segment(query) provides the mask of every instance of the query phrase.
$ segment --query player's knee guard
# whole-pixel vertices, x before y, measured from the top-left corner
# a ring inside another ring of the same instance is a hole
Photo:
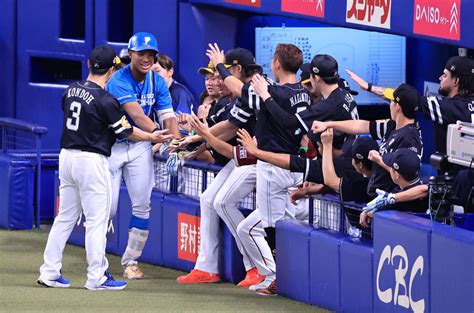
[[[265,238],[271,250],[273,255],[275,255],[276,247],[276,232],[274,227],[266,227],[268,228],[264,228],[264,229],[266,233],[267,234]]]

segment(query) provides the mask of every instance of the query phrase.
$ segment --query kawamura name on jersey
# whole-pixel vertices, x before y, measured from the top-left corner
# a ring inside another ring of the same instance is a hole
[[[89,81],[83,81],[74,83],[67,88],[62,99],[62,109],[64,113],[63,131],[61,139],[61,148],[70,149],[74,149],[101,154],[108,157],[111,153],[111,148],[117,137],[122,138],[128,137],[133,131],[133,129],[120,108],[118,101],[110,94],[93,82]]]

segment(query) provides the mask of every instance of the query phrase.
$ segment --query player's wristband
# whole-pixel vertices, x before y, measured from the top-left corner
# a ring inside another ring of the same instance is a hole
[[[157,126],[155,129],[153,129],[151,133],[156,132],[154,131],[159,131],[160,130]]]
[[[368,83],[367,91],[369,92],[373,92],[372,91],[373,84],[372,83]]]
[[[220,75],[222,79],[223,80],[224,80],[229,76],[231,76],[231,74],[228,70],[223,63],[220,63],[216,65],[216,68]]]

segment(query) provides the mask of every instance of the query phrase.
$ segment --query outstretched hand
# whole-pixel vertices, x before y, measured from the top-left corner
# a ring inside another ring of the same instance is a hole
[[[346,72],[353,81],[363,90],[367,90],[368,88],[368,82],[366,81],[362,78],[353,72],[349,70],[346,70]]]
[[[207,55],[214,66],[221,63],[225,63],[225,55],[223,50],[220,50],[219,46],[215,43],[213,44],[209,43],[208,45],[209,49],[206,50],[206,55]]]
[[[150,141],[153,143],[161,143],[166,142],[172,139],[174,135],[170,134],[166,134],[168,131],[168,129],[163,129],[165,130],[157,130],[150,134]]]
[[[256,94],[264,101],[269,98],[271,97],[271,96],[268,91],[268,83],[266,79],[261,75],[259,74],[255,74],[252,79],[251,83]]]
[[[250,135],[247,130],[243,129],[239,129],[237,133],[238,137],[240,137],[236,140],[246,149],[248,153],[255,156],[257,152],[258,148],[257,147],[257,140]]]
[[[325,131],[328,129],[327,124],[324,122],[319,121],[315,120],[312,125],[311,129],[315,134],[324,132]]]
[[[188,121],[192,129],[196,131],[196,133],[203,137],[206,137],[207,134],[209,134],[209,128],[206,120],[205,119],[203,123],[196,115],[191,115]]]

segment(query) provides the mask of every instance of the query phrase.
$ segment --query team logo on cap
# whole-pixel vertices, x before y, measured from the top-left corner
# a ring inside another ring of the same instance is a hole
[[[312,69],[315,74],[318,74],[320,70],[319,69],[318,67],[313,67]]]
[[[146,36],[145,38],[144,36],[144,40],[145,44],[147,44],[151,41],[151,37]]]
[[[456,66],[454,65],[453,65],[450,67],[450,71],[455,71],[456,70]]]
[[[395,163],[394,162],[393,167],[395,170],[399,170],[400,168],[398,164],[399,163]]]
[[[356,158],[362,160],[363,158],[363,156],[359,153],[357,153],[356,156]]]
[[[94,64],[94,68],[99,68],[100,64],[99,66],[99,63],[95,62]]]

